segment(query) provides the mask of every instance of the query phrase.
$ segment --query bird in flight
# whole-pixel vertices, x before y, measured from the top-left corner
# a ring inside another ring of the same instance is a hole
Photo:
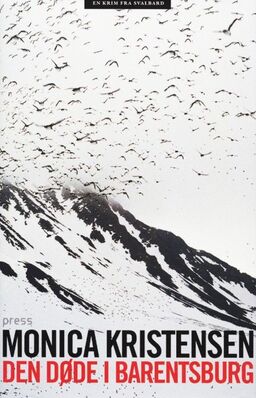
[[[235,18],[232,22],[228,27],[229,28],[225,29],[222,31],[224,34],[231,35],[231,29],[237,20],[238,21],[239,21],[243,18],[241,17],[239,18]]]
[[[199,176],[208,176],[208,174],[202,173],[197,171],[193,169],[192,170]]]
[[[55,69],[60,70],[65,68],[69,66],[67,62],[64,62],[62,66],[61,64],[60,66],[56,64],[56,62],[52,60],[53,63],[55,67]]]
[[[66,120],[66,118],[62,118],[64,119],[61,119],[55,122],[48,124],[44,125],[40,125],[40,127],[43,127],[47,129],[51,129],[55,126],[59,124],[65,120]]]
[[[201,107],[202,105],[205,106],[205,104],[203,103],[204,102],[198,99],[196,100],[191,104],[189,109],[191,109],[194,105],[199,104]]]
[[[204,157],[209,155],[213,152],[204,153],[201,153],[199,150],[198,152],[200,156],[200,157]]]

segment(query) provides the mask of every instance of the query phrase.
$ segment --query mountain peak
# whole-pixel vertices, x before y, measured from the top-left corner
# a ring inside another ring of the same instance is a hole
[[[69,307],[78,307],[84,312],[93,312],[99,316],[107,316],[113,293],[110,287],[121,274],[126,275],[122,282],[126,291],[127,301],[131,300],[139,309],[142,301],[146,309],[149,293],[158,300],[165,302],[170,314],[178,310],[183,318],[192,311],[196,319],[210,317],[212,322],[256,329],[255,318],[255,309],[250,305],[256,294],[256,280],[224,262],[207,252],[189,247],[183,239],[168,231],[151,227],[140,221],[118,203],[98,193],[64,187],[58,191],[50,188],[36,192],[16,187],[10,184],[2,184],[0,191],[0,230],[3,256],[0,269],[4,278],[11,278],[23,283],[24,288],[39,295],[52,293],[56,299]],[[98,287],[98,297],[91,291],[91,284]],[[114,311],[120,311],[118,300]],[[65,269],[65,276],[59,269]],[[138,289],[137,295],[133,294]]]

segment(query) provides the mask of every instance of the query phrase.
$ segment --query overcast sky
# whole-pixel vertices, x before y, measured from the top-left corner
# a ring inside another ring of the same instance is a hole
[[[255,205],[256,201],[255,178],[255,114],[247,115],[256,110],[255,37],[255,1],[220,2],[200,0],[195,3],[187,1],[173,2],[174,9],[167,11],[109,11],[83,10],[81,1],[62,1],[34,6],[17,18],[17,9],[3,9],[1,70],[3,75],[2,116],[5,129],[1,131],[1,145],[10,154],[2,160],[7,166],[5,178],[27,186],[54,185],[56,181],[63,183],[95,181],[102,188],[110,186],[114,196],[141,220],[153,226],[169,230],[179,235],[193,247],[206,250],[244,271],[256,276],[255,260],[256,224]],[[41,126],[64,118],[63,122],[50,130]],[[235,18],[240,18],[231,28],[229,34],[224,32]],[[21,40],[8,40],[21,30]],[[58,71],[53,62],[60,66],[67,62],[69,66]],[[52,164],[54,172],[50,174],[44,166]],[[46,152],[48,156],[39,156],[38,147]],[[84,86],[81,91],[74,93],[71,88]],[[46,84],[53,82],[57,87],[49,88]],[[34,102],[47,99],[44,105]],[[18,25],[10,30],[6,30],[14,23]],[[71,14],[64,15],[65,10],[72,10]],[[25,129],[23,121],[31,125]]]

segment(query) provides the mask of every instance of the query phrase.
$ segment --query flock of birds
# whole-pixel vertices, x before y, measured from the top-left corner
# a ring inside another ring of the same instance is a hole
[[[254,89],[256,57],[256,41],[253,37],[256,16],[254,0],[172,0],[172,10],[83,10],[83,0],[14,0],[0,4],[0,114],[0,181],[9,181],[20,186],[35,187],[40,191],[50,187],[58,189],[66,184],[112,197],[136,199],[151,194],[155,189],[164,192],[178,188],[191,180],[198,189],[206,182],[218,187],[218,181],[227,182],[239,180],[241,190],[255,190],[255,136],[256,98]],[[13,396],[24,395],[23,391],[14,386]],[[125,385],[119,394],[128,395]],[[137,396],[135,385],[133,396]],[[154,392],[148,396],[156,397]]]
[[[248,185],[254,185],[253,179],[246,172],[247,156],[254,160],[255,153],[247,151],[255,145],[255,127],[256,109],[252,102],[254,93],[249,93],[245,83],[251,81],[255,62],[255,43],[246,27],[255,21],[255,13],[247,6],[244,12],[242,1],[228,1],[228,7],[221,4],[220,0],[174,2],[173,9],[164,11],[130,10],[114,10],[110,13],[83,9],[83,2],[55,0],[44,1],[14,0],[11,6],[4,4],[0,7],[2,52],[1,71],[1,157],[0,174],[2,179],[13,181],[25,186],[32,182],[40,188],[45,186],[58,187],[69,182],[105,195],[143,195],[146,183],[154,186],[169,183],[174,172],[204,178],[223,173],[234,179],[242,175]]]

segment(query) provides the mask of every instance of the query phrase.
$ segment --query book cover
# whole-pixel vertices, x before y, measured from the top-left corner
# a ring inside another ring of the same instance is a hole
[[[0,177],[0,361],[1,395],[11,398],[87,397],[164,398],[171,396],[189,397],[252,398],[256,395],[255,378],[256,283],[255,258],[256,227],[255,208],[255,123],[256,113],[255,79],[256,9],[253,1],[183,0],[96,0],[14,0],[0,3],[1,56]]]

